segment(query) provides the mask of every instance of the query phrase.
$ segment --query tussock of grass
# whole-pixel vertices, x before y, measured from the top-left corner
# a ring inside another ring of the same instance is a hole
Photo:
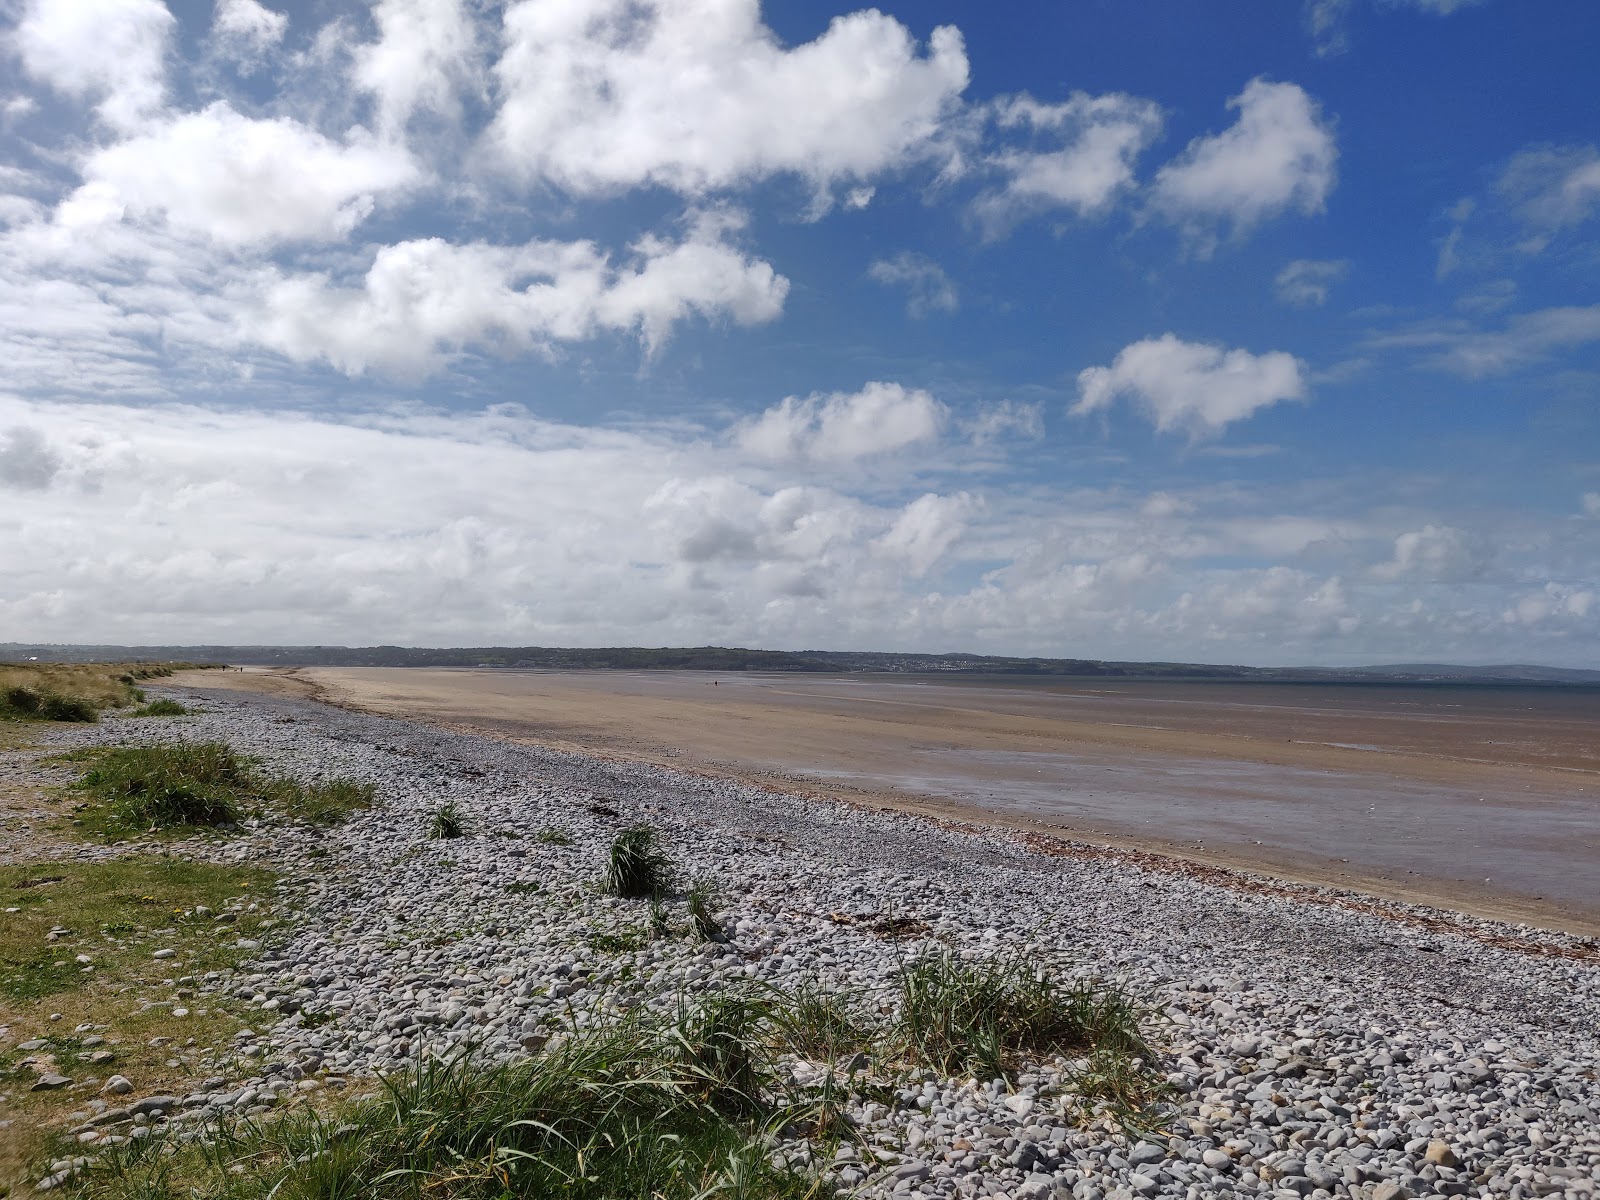
[[[0,693],[0,715],[11,719],[26,720],[92,723],[99,720],[99,711],[90,701],[80,696],[64,695],[51,691],[14,684]]]
[[[781,1012],[780,1031],[784,1043],[794,1052],[813,1061],[832,1062],[874,1049],[879,1037],[866,1013],[866,1006],[861,997],[828,990],[812,985],[804,985],[791,996]]]
[[[559,1196],[571,1200],[691,1200],[714,1195],[737,1200],[803,1200],[823,1194],[814,1176],[771,1165],[763,1137],[783,1111],[763,1040],[764,1012],[748,999],[716,999],[684,1007],[671,1022],[631,1018],[564,1040],[536,1059],[492,1066],[469,1060],[433,1061],[385,1081],[386,1095],[331,1116],[299,1113],[259,1126],[236,1124],[210,1146],[154,1137],[127,1145],[83,1181],[82,1194],[97,1200],[168,1200],[199,1195],[242,1200],[336,1198],[480,1200]]]
[[[712,909],[716,902],[715,890],[707,883],[699,882],[691,890],[688,897],[688,911],[696,935],[701,941],[722,943],[728,940],[721,926],[712,913]]]
[[[180,703],[169,698],[160,698],[148,703],[128,714],[133,717],[160,717],[188,715],[190,710]]]
[[[657,898],[671,891],[673,880],[673,866],[669,857],[659,849],[657,832],[649,825],[637,825],[624,830],[612,843],[603,885],[607,893],[624,898]]]
[[[448,802],[435,811],[429,826],[429,835],[433,840],[461,838],[465,832],[465,823],[462,815],[453,802]]]
[[[567,832],[557,827],[546,827],[539,830],[535,836],[537,843],[561,846],[569,846],[573,844],[573,839]]]
[[[105,805],[111,824],[131,829],[149,829],[176,826],[217,826],[237,824],[255,793],[255,782],[245,764],[222,742],[113,748],[102,752],[77,786]]]
[[[372,807],[375,799],[375,785],[344,779],[337,779],[304,785],[288,780],[275,780],[264,790],[266,797],[291,818],[315,825],[334,825],[347,820],[354,812]]]
[[[85,826],[111,835],[136,831],[233,825],[260,808],[271,808],[293,819],[316,824],[331,824],[347,818],[353,811],[373,804],[374,786],[342,779],[306,784],[287,778],[263,775],[224,742],[182,742],[173,744],[108,748],[87,752],[89,766],[75,786],[89,796],[90,804],[83,814]]]
[[[1020,954],[970,961],[945,950],[923,954],[902,966],[895,1036],[904,1051],[931,1066],[947,1071],[964,1069],[992,1078],[1002,1076],[1020,1055],[1096,1050],[1135,1055],[1150,1053],[1141,1031],[1139,1007],[1118,988],[1100,988],[1087,981],[1064,985]]]

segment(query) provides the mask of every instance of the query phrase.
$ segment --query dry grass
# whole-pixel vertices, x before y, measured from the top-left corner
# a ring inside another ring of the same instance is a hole
[[[194,664],[166,663],[100,663],[78,664],[39,663],[0,663],[0,698],[11,692],[66,702],[65,709],[85,714],[125,707],[142,700],[144,695],[138,684],[146,679],[165,678]],[[17,719],[59,719],[24,706],[0,706],[0,715]],[[64,719],[93,719],[86,715]]]

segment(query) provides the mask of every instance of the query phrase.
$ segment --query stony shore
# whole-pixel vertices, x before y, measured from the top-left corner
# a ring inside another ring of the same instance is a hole
[[[900,962],[928,940],[986,954],[1021,948],[1072,973],[1117,980],[1148,1005],[1171,1093],[1170,1136],[1136,1143],[1068,1119],[1071,1062],[1033,1063],[1013,1083],[915,1075],[851,1112],[866,1149],[844,1149],[828,1169],[839,1190],[864,1196],[1145,1197],[1589,1197],[1600,1190],[1600,947],[1571,938],[1418,909],[1397,920],[1349,905],[1156,869],[1113,853],[1048,854],[1009,834],[967,830],[638,765],[546,751],[288,699],[183,692],[204,702],[198,717],[51,731],[60,747],[128,738],[218,738],[299,778],[350,776],[376,783],[382,805],[327,833],[265,824],[208,852],[262,862],[283,872],[296,919],[239,974],[186,981],[199,994],[228,991],[261,1013],[202,1089],[183,1097],[107,1096],[80,1126],[86,1149],[164,1120],[201,1122],[224,1111],[261,1111],[303,1092],[368,1090],[371,1077],[471,1040],[492,1056],[524,1053],[565,1023],[740,978],[887,990]],[[729,946],[642,937],[643,908],[593,891],[607,845],[621,828],[641,821],[655,825],[686,875],[717,887]],[[446,800],[465,816],[466,837],[429,841],[426,823]],[[560,829],[568,845],[538,839]]]

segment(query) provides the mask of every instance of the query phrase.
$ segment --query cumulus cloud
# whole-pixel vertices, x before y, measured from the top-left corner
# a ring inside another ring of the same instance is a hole
[[[989,106],[990,117],[1001,132],[1026,134],[1029,146],[1004,148],[987,157],[987,167],[1003,176],[1003,184],[978,196],[972,208],[988,235],[997,236],[1017,221],[1035,213],[1065,209],[1083,218],[1101,215],[1134,184],[1134,169],[1138,156],[1159,134],[1162,124],[1161,108],[1151,101],[1123,94],[1093,96],[1080,92],[1057,104],[1042,103],[1027,95],[1005,98]]]
[[[1337,148],[1331,124],[1323,117],[1319,105],[1298,85],[1257,78],[1227,104],[1239,114],[1235,123],[1223,132],[1194,139],[1180,157],[1159,170],[1152,187],[1151,209],[1186,231],[1201,254],[1210,253],[1223,229],[1241,237],[1263,222],[1294,209],[1308,216],[1322,211],[1336,181]]]
[[[804,398],[791,396],[757,416],[742,421],[733,433],[739,446],[759,458],[778,461],[845,463],[935,441],[949,416],[945,406],[924,390],[908,389],[897,383],[871,382],[856,393],[815,394]]]
[[[85,184],[68,203],[118,221],[125,216],[163,219],[172,229],[201,235],[227,246],[262,246],[283,241],[330,241],[344,238],[373,210],[377,196],[416,184],[422,173],[405,148],[356,134],[347,145],[338,143],[289,118],[256,119],[241,115],[221,100],[200,111],[178,116],[91,153],[81,169]]]
[[[1302,260],[1290,261],[1275,278],[1276,294],[1280,302],[1298,307],[1320,306],[1326,302],[1331,287],[1347,276],[1349,268],[1348,260]]]
[[[1393,559],[1372,569],[1375,577],[1388,580],[1422,578],[1435,581],[1458,582],[1479,578],[1484,572],[1491,556],[1489,547],[1480,539],[1459,528],[1429,524],[1420,529],[1402,533],[1395,538]]]
[[[758,0],[593,0],[557,3],[522,0],[507,7],[504,17],[505,50],[494,69],[501,102],[489,138],[508,170],[583,196],[654,184],[692,197],[773,175],[796,175],[821,195],[842,183],[857,184],[928,154],[967,82],[968,66],[960,33],[948,25],[934,30],[924,54],[903,24],[873,9],[837,17],[820,38],[786,49],[761,21]]]
[[[282,42],[288,27],[287,14],[263,6],[258,0],[216,0],[211,29],[213,52],[246,68],[255,68],[267,53]]]
[[[43,489],[49,486],[60,466],[59,456],[53,452],[37,430],[26,426],[11,428],[0,442],[0,485],[20,489]]]
[[[923,255],[907,251],[890,258],[873,261],[868,272],[869,278],[883,285],[904,287],[907,291],[907,313],[915,318],[926,317],[931,311],[955,312],[959,306],[958,294],[954,283],[937,263]]]
[[[473,81],[481,75],[479,38],[473,18],[461,0],[378,0],[372,11],[379,33],[377,41],[355,48],[355,75],[358,85],[377,99],[380,129],[392,135],[403,130],[415,112],[424,111],[450,116],[457,112],[460,93],[483,89]]]
[[[1304,364],[1287,352],[1275,351],[1257,355],[1242,349],[1227,349],[1216,344],[1184,342],[1171,333],[1134,343],[1121,350],[1111,365],[1086,368],[1078,376],[1079,397],[1071,411],[1078,416],[1107,409],[1120,397],[1129,397],[1159,432],[1183,431],[1195,438],[1214,435],[1233,423],[1281,401],[1302,399],[1306,393]]]
[[[1600,492],[1585,492],[1581,499],[1582,509],[1587,516],[1600,516]]]
[[[321,274],[264,274],[258,302],[242,334],[297,361],[325,360],[341,372],[358,376],[370,368],[401,377],[425,374],[446,356],[472,347],[507,356],[592,337],[599,331],[637,332],[649,351],[659,350],[675,324],[693,314],[756,325],[780,315],[789,282],[764,262],[752,259],[721,239],[726,225],[704,220],[680,242],[647,237],[634,247],[633,261],[619,266],[592,243],[535,241],[513,247],[479,243],[458,245],[434,237],[381,247],[359,286],[344,286]]]
[[[166,89],[165,56],[175,21],[161,0],[29,0],[15,35],[26,72],[65,95],[95,100],[100,117],[115,128],[133,128],[162,106]]]

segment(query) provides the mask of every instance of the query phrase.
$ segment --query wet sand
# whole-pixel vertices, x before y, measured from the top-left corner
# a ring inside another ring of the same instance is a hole
[[[338,704],[465,727],[516,740],[745,778],[921,812],[1142,849],[1589,935],[1600,933],[1600,689],[1176,683],[925,676],[823,676],[306,668],[291,673],[197,674],[186,683],[311,692]]]

